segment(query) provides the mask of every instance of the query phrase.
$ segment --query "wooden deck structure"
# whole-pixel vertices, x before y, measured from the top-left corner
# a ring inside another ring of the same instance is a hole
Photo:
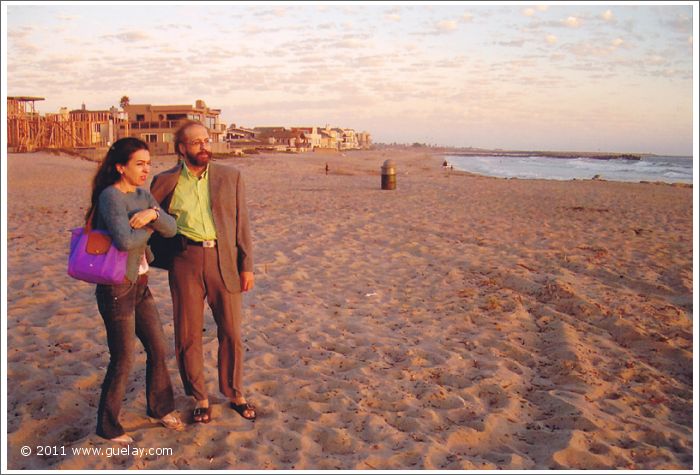
[[[45,99],[40,97],[22,96],[7,97],[7,133],[8,151],[21,152],[29,152],[44,148],[66,149],[108,147],[118,138],[119,124],[124,124],[128,133],[128,121],[118,117],[112,111],[98,111],[76,110],[67,113],[49,114],[42,116],[36,112],[35,102]]]

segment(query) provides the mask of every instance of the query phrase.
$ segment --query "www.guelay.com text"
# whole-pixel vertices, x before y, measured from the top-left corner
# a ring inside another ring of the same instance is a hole
[[[138,447],[129,445],[120,447],[71,447],[68,449],[64,446],[43,446],[39,445],[34,447],[24,446],[21,449],[21,454],[26,457],[33,454],[39,456],[65,456],[69,455],[78,456],[105,456],[109,458],[116,456],[133,456],[141,458],[149,456],[169,456],[173,455],[173,448],[152,448]]]

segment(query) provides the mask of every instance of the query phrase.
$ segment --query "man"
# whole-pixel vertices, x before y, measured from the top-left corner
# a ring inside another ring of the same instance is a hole
[[[219,390],[229,399],[231,407],[245,419],[255,420],[256,414],[255,407],[247,402],[242,391],[242,367],[244,351],[241,338],[242,292],[253,290],[254,282],[252,246],[243,182],[239,171],[235,168],[211,162],[210,140],[207,129],[198,122],[188,121],[181,126],[175,134],[175,149],[181,160],[176,166],[154,177],[151,187],[151,192],[163,209],[175,217],[182,250],[174,255],[168,269],[173,306],[176,356],[185,392],[196,400],[193,416],[195,422],[207,423],[211,421],[211,410],[206,389],[203,359],[202,334],[205,297],[208,302],[217,325]]]

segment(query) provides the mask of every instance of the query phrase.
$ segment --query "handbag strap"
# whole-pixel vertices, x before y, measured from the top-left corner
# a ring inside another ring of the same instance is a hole
[[[89,233],[93,228],[92,224],[95,212],[96,206],[92,206],[90,214],[88,218],[84,227],[84,231],[85,233]]]

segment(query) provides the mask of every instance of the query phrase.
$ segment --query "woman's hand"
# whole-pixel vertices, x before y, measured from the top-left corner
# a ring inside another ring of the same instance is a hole
[[[131,217],[129,222],[130,226],[134,229],[140,229],[144,227],[153,221],[157,219],[158,215],[156,210],[152,209],[146,209],[136,213]]]

